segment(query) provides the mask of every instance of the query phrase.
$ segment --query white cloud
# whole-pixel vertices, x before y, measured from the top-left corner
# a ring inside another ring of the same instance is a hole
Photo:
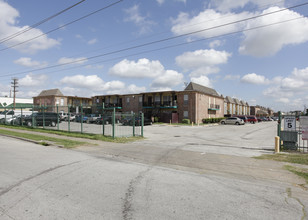
[[[98,40],[96,39],[92,39],[87,42],[89,45],[92,45],[98,42]]]
[[[151,87],[156,90],[159,88],[164,88],[164,89],[168,88],[168,90],[173,87],[181,83],[183,79],[183,74],[177,72],[173,70],[165,70],[164,66],[158,61],[151,61],[144,58],[137,61],[130,61],[126,59],[116,64],[109,70],[109,74],[115,76],[127,78],[136,78],[140,79],[145,78],[154,78],[151,84]]]
[[[66,76],[60,80],[60,84],[65,85],[63,89],[66,93],[74,95],[79,94],[83,94],[86,96],[97,95],[97,93],[112,94],[117,94],[136,93],[145,91],[145,87],[138,87],[133,84],[127,86],[124,82],[116,80],[112,81],[106,82],[97,75],[76,75],[72,76]]]
[[[270,80],[265,78],[265,76],[254,74],[256,73],[249,73],[251,74],[247,74],[242,77],[241,80],[242,83],[246,83],[258,85],[268,85],[270,82]]]
[[[109,74],[116,76],[128,78],[153,78],[163,74],[165,70],[164,69],[163,65],[158,61],[151,61],[147,59],[143,58],[145,59],[140,59],[136,62],[125,59],[120,62],[116,64],[109,70]]]
[[[191,78],[191,82],[192,82],[208,87],[212,88],[212,84],[210,80],[207,76],[202,76],[198,77],[193,77]]]
[[[240,75],[227,75],[222,79],[225,80],[236,80],[240,79]]]
[[[170,89],[167,90],[171,90],[172,87],[176,86],[182,83],[183,81],[183,74],[177,72],[173,70],[166,70],[164,74],[159,76],[154,79],[151,85],[152,88],[170,88]]]
[[[303,43],[308,41],[308,18],[301,18],[293,21],[271,26],[268,28],[263,28],[255,30],[244,32],[244,38],[238,51],[243,54],[261,57],[264,56],[271,56],[275,54],[283,48],[283,46]],[[251,20],[247,23],[247,27],[256,27],[266,25],[277,22],[294,19],[302,16],[296,12],[288,10],[282,12],[258,18],[258,19]],[[273,12],[282,9],[277,7],[271,7],[270,9],[264,10],[262,14]]]
[[[58,60],[58,64],[82,64],[86,62],[87,62],[87,58],[86,57],[72,58],[63,57]]]
[[[156,24],[145,16],[142,16],[140,13],[139,9],[139,5],[135,5],[130,8],[124,10],[127,15],[127,17],[123,20],[126,22],[132,22],[141,29],[139,34],[143,34],[147,33],[152,32],[151,27]]]
[[[276,77],[271,81],[273,82],[272,86],[264,90],[263,93],[264,96],[274,98],[275,102],[282,103],[293,108],[298,109],[302,109],[304,104],[307,104],[308,101],[307,97],[308,91],[308,67],[303,69],[299,69],[295,68],[292,73],[288,76],[283,78],[284,77]]]
[[[213,49],[214,48],[221,46],[223,44],[221,40],[215,40],[209,43],[209,47]]]
[[[19,58],[20,59],[14,61],[14,63],[20,65],[28,67],[45,67],[49,64],[47,62],[43,62],[35,61],[28,57],[23,57]]]
[[[8,3],[4,1],[0,1],[0,38],[2,39],[12,35],[26,29],[30,26],[25,26],[21,27],[18,25],[19,12],[8,4]],[[13,48],[22,52],[31,54],[36,52],[40,50],[45,50],[53,47],[60,44],[60,42],[51,38],[49,38],[45,35]],[[8,46],[12,45],[16,45],[31,39],[44,33],[40,30],[35,28],[33,29],[7,41],[8,42],[4,42],[4,45]]]
[[[211,0],[211,4],[218,10],[223,12],[227,12],[233,9],[242,8],[248,4],[253,4],[259,6],[264,6],[269,4],[269,1],[267,0]],[[271,4],[276,4],[283,5],[284,3],[284,1],[279,1],[281,2],[273,3]]]
[[[67,76],[61,79],[59,83],[69,85],[73,87],[86,88],[90,89],[97,88],[104,84],[104,82],[101,78],[96,75],[87,75],[89,76],[81,75],[76,75],[72,76]]]
[[[25,76],[25,77],[20,79],[19,82],[20,86],[25,87],[35,87],[42,86],[47,83],[48,77],[48,76],[44,74],[33,74],[31,73]]]
[[[210,74],[219,72],[221,70],[216,66],[222,64],[227,63],[228,59],[231,55],[231,54],[225,51],[217,51],[213,49],[209,49],[211,50],[198,50],[191,52],[186,52],[176,58],[176,63],[186,71],[191,71],[191,76],[194,77],[198,77],[198,76]]]
[[[180,12],[176,19],[172,20],[173,26],[171,29],[174,34],[177,35],[185,34],[193,32],[198,32],[193,35],[193,37],[198,38],[208,38],[221,35],[232,32],[238,31],[244,27],[245,27],[245,23],[235,23],[231,25],[224,25],[226,24],[247,18],[248,17],[253,16],[253,14],[248,12],[243,12],[238,14],[232,13],[227,13],[223,14],[211,9],[206,9],[205,11],[201,12],[197,15],[192,17],[187,13]],[[200,30],[206,30],[201,32]],[[192,38],[192,35],[189,36]],[[218,27],[220,28],[213,28]]]

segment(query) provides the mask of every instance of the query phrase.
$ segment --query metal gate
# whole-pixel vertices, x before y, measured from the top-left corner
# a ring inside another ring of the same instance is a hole
[[[298,151],[308,153],[308,116],[285,115],[284,115],[283,117],[279,116],[278,132],[278,136],[280,136],[281,143],[281,147],[283,150]]]

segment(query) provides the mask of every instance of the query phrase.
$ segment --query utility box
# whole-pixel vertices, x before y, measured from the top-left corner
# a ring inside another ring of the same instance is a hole
[[[283,149],[286,150],[297,150],[298,148],[298,143],[297,145],[298,139],[298,132],[296,131],[281,131],[281,133],[280,137],[283,142]]]

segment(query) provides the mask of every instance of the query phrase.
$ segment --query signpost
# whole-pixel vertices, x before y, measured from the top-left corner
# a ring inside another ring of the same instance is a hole
[[[295,131],[296,129],[296,117],[294,116],[285,116],[284,119],[284,131]]]

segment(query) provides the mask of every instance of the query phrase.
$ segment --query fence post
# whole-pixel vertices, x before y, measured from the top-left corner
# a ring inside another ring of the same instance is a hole
[[[103,137],[105,134],[105,118],[104,105],[104,101],[102,104],[102,125]]]
[[[45,130],[45,108],[46,108],[44,104],[43,111],[43,127]]]
[[[59,130],[59,107],[57,103],[57,130]]]
[[[67,108],[68,106],[68,132],[70,132],[70,107],[68,104]]]
[[[34,128],[34,114],[33,116],[34,110],[34,104],[32,107],[32,128]]]
[[[81,133],[83,133],[83,108],[82,103],[80,107],[81,107]]]
[[[7,112],[5,108],[5,118],[4,123],[6,126],[6,122]]]
[[[21,126],[23,126],[23,112],[21,107]]]
[[[115,137],[115,108],[113,108],[112,121],[112,136],[114,140]]]
[[[143,133],[144,123],[144,113],[141,113],[141,137],[143,137]]]
[[[132,121],[133,125],[133,136],[135,136],[135,113],[132,113],[133,119]]]

